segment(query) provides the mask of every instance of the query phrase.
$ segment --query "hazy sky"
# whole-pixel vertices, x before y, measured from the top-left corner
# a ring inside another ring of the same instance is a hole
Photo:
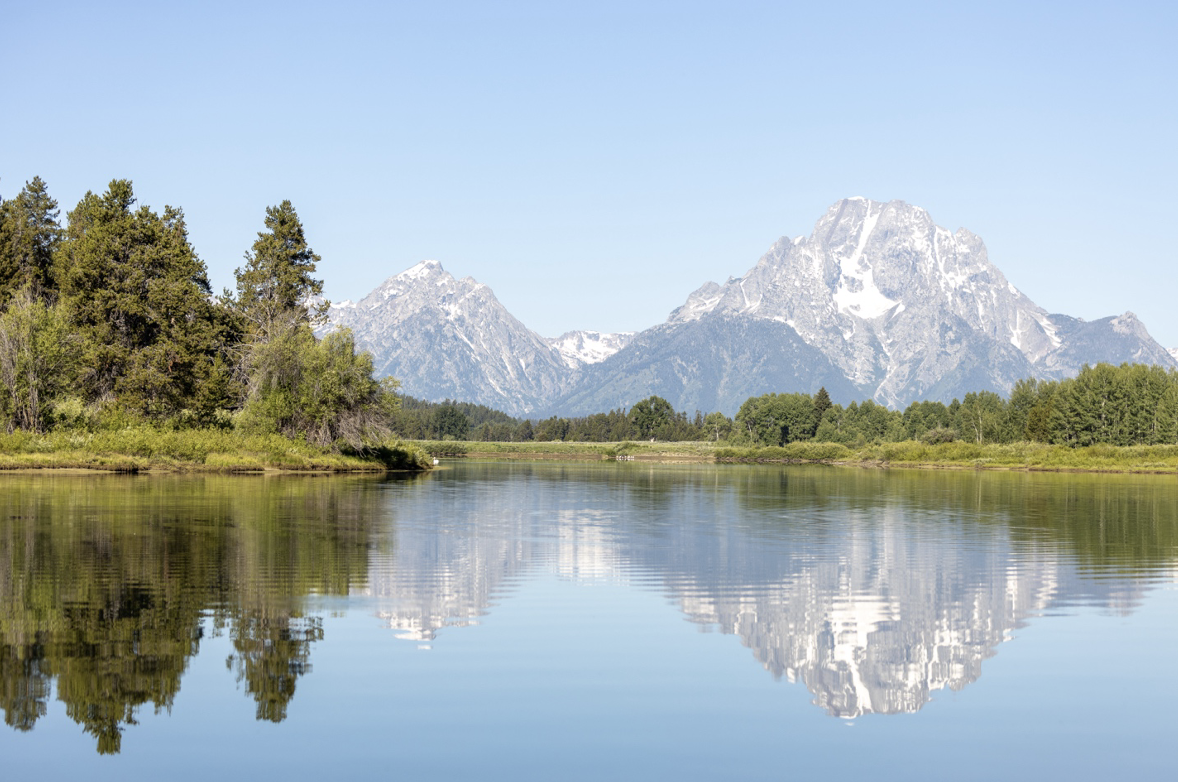
[[[48,1],[5,5],[0,26],[5,111],[0,115],[0,194],[10,198],[35,174],[45,179],[64,212],[114,178],[132,178],[141,204],[184,207],[192,239],[217,288],[225,287],[262,225],[265,207],[289,197],[302,218],[330,299],[360,298],[386,278],[428,257],[486,284],[530,328],[548,337],[570,329],[635,330],[659,323],[701,283],[744,273],[779,236],[806,233],[834,200],[853,195],[917,204],[950,230],[965,226],[985,239],[992,260],[1012,282],[1047,310],[1093,319],[1133,309],[1165,346],[1178,346],[1175,231],[1178,226],[1178,3],[612,3],[323,3],[56,3]]]

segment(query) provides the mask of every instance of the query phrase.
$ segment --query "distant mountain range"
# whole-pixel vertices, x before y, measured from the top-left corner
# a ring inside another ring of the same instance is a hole
[[[899,201],[883,203],[852,197],[833,204],[808,237],[781,238],[744,276],[701,286],[661,324],[634,335],[579,331],[547,339],[532,332],[502,306],[488,287],[468,277],[456,281],[437,261],[425,261],[387,280],[359,303],[345,302],[331,308],[329,328],[351,327],[360,348],[372,351],[378,372],[399,378],[406,393],[429,399],[453,398],[485,404],[518,415],[581,415],[628,406],[654,393],[669,399],[678,410],[733,413],[747,397],[772,391],[813,393],[824,386],[836,402],[870,398],[896,408],[921,399],[949,401],[970,391],[991,390],[1005,394],[1020,377],[1061,378],[1075,374],[1085,362],[1129,362],[1178,367],[1176,356],[1155,342],[1132,312],[1089,322],[1044,310],[1015,288],[989,260],[982,240],[963,228],[953,232],[936,225],[926,211]]]

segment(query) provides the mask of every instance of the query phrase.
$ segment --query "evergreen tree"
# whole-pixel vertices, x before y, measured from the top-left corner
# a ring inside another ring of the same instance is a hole
[[[815,395],[813,403],[813,429],[816,433],[817,428],[821,422],[827,410],[832,407],[832,403],[828,393],[823,385]]]
[[[434,412],[431,422],[431,427],[434,438],[441,440],[448,438],[456,440],[464,440],[468,438],[469,430],[469,421],[466,415],[453,404],[448,404],[438,407]]]
[[[312,277],[321,258],[308,245],[302,225],[289,199],[279,205],[266,208],[265,231],[260,232],[250,251],[245,254],[246,265],[235,270],[237,291],[232,303],[248,324],[255,340],[265,341],[294,322],[305,322],[315,325],[323,323],[329,302],[313,303],[313,298],[322,294],[322,281]]]
[[[58,220],[58,203],[49,196],[44,181],[35,176],[16,197],[0,204],[0,305],[9,300],[18,289],[29,288],[35,297],[49,296],[54,288],[52,277],[53,256],[61,239],[61,230]]]
[[[130,180],[114,180],[102,197],[89,192],[69,215],[69,226],[54,263],[54,275],[83,343],[81,391],[88,400],[116,400],[124,407],[149,416],[167,416],[192,407],[198,398],[218,407],[227,400],[208,398],[208,389],[224,385],[224,361],[217,361],[230,338],[225,320],[211,301],[211,291],[204,265],[189,242],[182,210],[166,206],[162,217],[145,206],[132,210],[135,200]]]

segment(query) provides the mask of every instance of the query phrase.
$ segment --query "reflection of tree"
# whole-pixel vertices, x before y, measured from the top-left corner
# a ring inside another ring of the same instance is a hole
[[[298,677],[308,672],[311,643],[323,636],[318,620],[303,618],[299,601],[308,594],[345,594],[351,584],[364,581],[378,481],[371,479],[152,477],[6,477],[0,504],[0,702],[8,725],[27,731],[46,713],[51,681],[69,716],[97,739],[99,753],[119,752],[123,727],[135,723],[138,709],[149,702],[158,711],[172,707],[190,657],[198,652],[206,615],[215,628],[227,628],[235,647],[232,666],[258,705],[258,719],[281,721]]]
[[[690,620],[737,636],[772,675],[802,681],[831,714],[893,713],[918,710],[937,688],[962,688],[979,676],[982,662],[1023,619],[1060,602],[1083,600],[1120,609],[1134,605],[1146,576],[1178,560],[1178,513],[1170,480],[1138,477],[906,472],[794,467],[666,467],[634,463],[596,465],[468,464],[413,482],[439,491],[398,492],[398,524],[370,567],[374,525],[386,511],[380,480],[364,478],[5,476],[0,499],[0,706],[10,727],[28,731],[45,712],[54,683],[68,715],[97,739],[99,752],[119,751],[122,732],[145,704],[168,710],[177,700],[184,671],[207,631],[226,633],[234,648],[227,663],[261,720],[282,721],[324,629],[303,598],[365,589],[387,620],[410,637],[427,641],[443,626],[474,622],[521,575],[540,565],[572,578],[620,577],[661,584]]]
[[[257,719],[279,723],[285,718],[287,705],[293,697],[297,679],[310,671],[310,644],[323,638],[322,624],[319,618],[294,617],[283,615],[272,617],[259,613],[246,613],[236,617],[232,632],[235,654],[229,657],[227,664],[236,674],[238,683],[245,682],[247,691],[257,702]]]
[[[40,657],[42,653],[37,644],[29,644],[21,647],[5,644],[0,649],[0,709],[4,710],[6,724],[18,730],[25,731],[31,730],[38,719],[45,715],[50,686],[50,677],[40,670]]]

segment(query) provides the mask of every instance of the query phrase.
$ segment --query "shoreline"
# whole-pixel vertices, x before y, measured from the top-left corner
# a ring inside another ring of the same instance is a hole
[[[394,441],[376,445],[365,453],[347,453],[274,434],[254,435],[215,429],[166,430],[143,426],[118,430],[94,432],[59,431],[41,435],[22,431],[0,435],[0,472],[69,471],[134,474],[154,473],[255,474],[294,473],[339,474],[376,474],[407,471],[429,471],[433,459],[417,446]]]
[[[1178,475],[1178,446],[1093,446],[1077,448],[1036,443],[991,444],[953,443],[927,445],[911,441],[850,447],[834,443],[798,442],[779,447],[747,448],[704,442],[664,442],[579,443],[562,441],[515,443],[464,441],[407,441],[385,448],[385,457],[344,455],[314,448],[297,441],[268,439],[264,444],[244,439],[217,442],[217,450],[194,448],[183,433],[160,433],[145,447],[139,431],[135,443],[105,443],[98,434],[90,437],[108,447],[89,451],[74,437],[69,443],[47,437],[0,440],[0,473],[208,474],[223,475],[317,475],[378,474],[430,471],[433,460],[474,458],[510,461],[631,462],[677,464],[816,464],[867,469],[893,469]]]
[[[926,445],[913,441],[849,447],[833,443],[799,442],[780,447],[738,448],[712,443],[573,443],[557,441],[546,443],[507,443],[412,441],[414,445],[440,459],[471,458],[522,461],[617,461],[662,463],[771,464],[819,464],[870,469],[973,470],[985,471],[1178,475],[1178,446],[1114,446],[1100,445],[1077,448],[1036,443],[992,444],[953,443]]]

